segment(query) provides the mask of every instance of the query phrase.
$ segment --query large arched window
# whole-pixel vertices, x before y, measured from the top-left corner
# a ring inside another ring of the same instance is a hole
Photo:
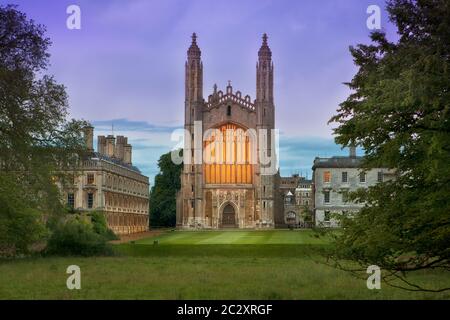
[[[251,184],[253,175],[252,154],[253,147],[251,138],[244,129],[233,124],[225,124],[211,131],[210,134],[206,134],[204,141],[204,163],[203,167],[204,179],[206,184]]]

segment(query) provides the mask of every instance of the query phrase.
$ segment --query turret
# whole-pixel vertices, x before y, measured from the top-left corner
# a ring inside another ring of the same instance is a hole
[[[84,138],[86,147],[88,152],[92,152],[94,151],[93,144],[93,137],[94,127],[93,127],[89,125],[85,127],[84,126],[83,132],[84,130]]]
[[[271,58],[272,54],[267,42],[268,37],[264,32],[263,38],[263,42],[258,52],[257,75],[257,88],[256,97],[257,101],[268,101],[273,102],[273,64]]]
[[[195,33],[192,34],[192,42],[187,52],[187,60],[185,64],[185,104],[186,106],[185,111],[186,113],[185,118],[187,123],[191,124],[198,119],[199,113],[202,110],[195,110],[199,108],[199,104],[203,102],[203,67],[201,59],[201,52],[197,44],[197,37]]]

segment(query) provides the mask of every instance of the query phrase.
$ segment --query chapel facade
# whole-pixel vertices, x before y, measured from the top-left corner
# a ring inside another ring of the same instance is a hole
[[[256,70],[256,99],[252,100],[250,96],[234,90],[230,82],[224,92],[214,85],[212,93],[205,99],[203,93],[203,66],[201,58],[201,51],[197,44],[197,38],[195,32],[192,37],[192,42],[187,52],[187,60],[185,64],[185,119],[184,160],[181,178],[181,188],[177,195],[177,227],[187,229],[254,228],[273,228],[278,224],[284,224],[282,205],[278,191],[279,175],[274,133],[275,125],[275,110],[273,86],[274,70],[271,51],[265,33],[258,54]]]

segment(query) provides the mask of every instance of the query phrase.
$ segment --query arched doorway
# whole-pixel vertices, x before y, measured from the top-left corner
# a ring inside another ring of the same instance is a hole
[[[232,228],[236,227],[236,215],[234,207],[230,204],[227,204],[224,208],[222,212],[222,222],[221,224],[223,228]]]

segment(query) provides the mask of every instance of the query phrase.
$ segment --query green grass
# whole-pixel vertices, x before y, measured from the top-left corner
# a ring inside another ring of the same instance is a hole
[[[365,280],[356,279],[346,273],[327,266],[319,252],[328,248],[326,241],[313,237],[310,232],[292,231],[265,231],[183,232],[177,231],[167,233],[156,238],[144,239],[133,244],[123,244],[115,246],[118,256],[112,257],[82,258],[73,257],[33,258],[10,260],[0,260],[0,299],[7,299],[450,299],[450,293],[417,293],[404,291],[383,285],[381,290],[367,290]],[[410,279],[432,287],[444,285],[450,286],[448,274],[441,272],[416,272]],[[70,291],[66,287],[66,267],[72,264],[80,265],[82,274],[82,289]],[[159,245],[152,245],[155,239],[159,241]]]
[[[137,244],[152,244],[156,239],[160,245],[203,245],[246,244],[262,245],[273,244],[324,244],[327,240],[316,238],[310,230],[295,230],[297,231],[283,230],[251,231],[232,230],[230,231],[205,231],[197,232],[193,231],[187,232],[170,232],[154,238],[149,238],[136,241]]]

